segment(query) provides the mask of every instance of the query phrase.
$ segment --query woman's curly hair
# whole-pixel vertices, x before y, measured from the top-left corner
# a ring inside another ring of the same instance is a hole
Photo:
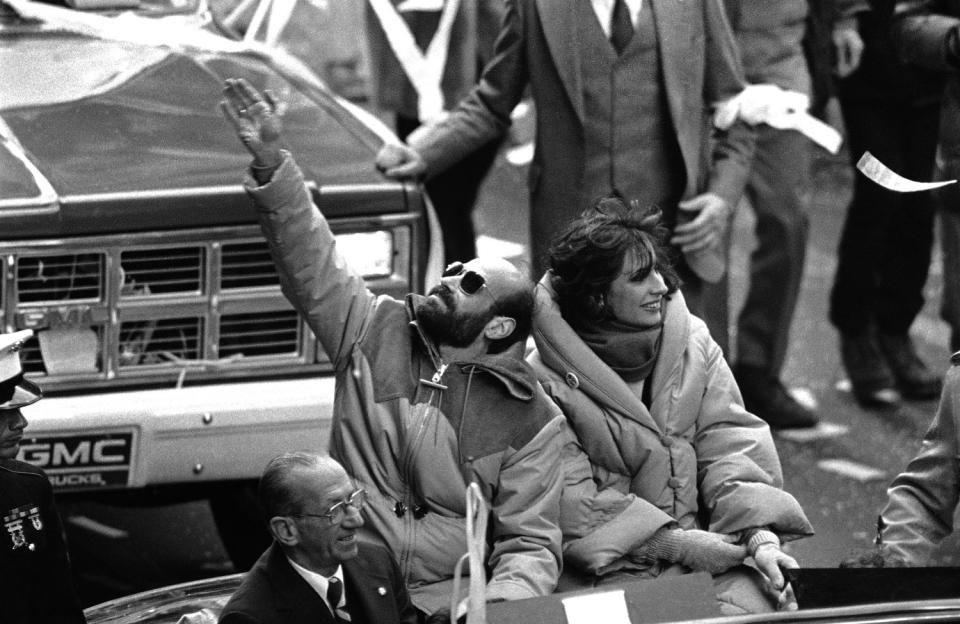
[[[552,285],[558,296],[562,315],[574,324],[579,320],[590,321],[602,320],[609,315],[602,302],[614,280],[621,274],[628,253],[634,253],[643,278],[655,269],[660,273],[670,293],[675,292],[681,284],[673,264],[672,250],[666,242],[669,232],[661,221],[661,210],[655,206],[643,209],[635,199],[628,205],[623,198],[613,195],[598,199],[594,205],[569,224],[567,228],[554,239],[548,253],[549,265],[553,273]]]

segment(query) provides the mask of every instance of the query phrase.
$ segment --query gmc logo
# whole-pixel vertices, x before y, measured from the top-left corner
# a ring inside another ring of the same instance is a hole
[[[36,440],[21,445],[18,459],[46,469],[93,466],[101,467],[128,463],[130,459],[131,439],[130,434],[122,434],[115,437],[102,437],[80,436],[60,439]]]

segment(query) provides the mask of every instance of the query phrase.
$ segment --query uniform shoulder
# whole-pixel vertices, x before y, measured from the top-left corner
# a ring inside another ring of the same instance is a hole
[[[34,476],[41,478],[46,479],[46,475],[43,470],[31,464],[14,459],[0,459],[0,472],[23,474]]]

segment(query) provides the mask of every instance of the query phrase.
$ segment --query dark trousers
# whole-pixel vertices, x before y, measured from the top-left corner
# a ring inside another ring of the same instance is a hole
[[[427,180],[424,186],[432,202],[442,229],[446,264],[459,260],[467,261],[477,256],[475,231],[472,219],[472,215],[481,184],[492,166],[502,140],[493,140],[441,173]],[[420,125],[419,120],[398,114],[396,121],[397,135],[403,140]]]
[[[808,181],[810,141],[796,131],[775,129],[765,125],[757,126],[757,147],[745,192],[755,215],[755,232],[757,243],[750,260],[750,284],[746,300],[738,318],[736,363],[759,367],[777,378],[786,356],[790,327],[795,309],[803,272],[808,228],[808,220],[804,203]]]
[[[830,299],[830,320],[840,332],[855,334],[863,331],[872,323],[884,334],[905,334],[923,305],[923,290],[930,262],[933,233],[934,197],[930,192],[899,193],[887,190],[855,171],[853,194],[839,244],[837,269]],[[938,105],[910,106],[893,102],[852,100],[840,97],[851,161],[855,163],[867,149],[890,168],[908,178],[925,181],[931,179],[938,132]]]

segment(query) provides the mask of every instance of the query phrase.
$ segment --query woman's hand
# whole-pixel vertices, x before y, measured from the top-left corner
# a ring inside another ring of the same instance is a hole
[[[703,571],[713,574],[719,574],[743,563],[747,555],[746,547],[737,543],[737,537],[695,529],[687,530],[662,528],[640,547],[631,558],[643,561],[651,562],[660,559],[683,565],[695,571]]]
[[[276,113],[277,104],[270,92],[266,91],[262,94],[243,79],[227,79],[223,91],[224,98],[220,103],[221,111],[234,128],[239,138],[254,158],[254,168],[271,172],[282,163],[281,121]]]
[[[757,569],[766,577],[767,585],[764,589],[776,600],[777,610],[797,610],[798,606],[792,588],[783,575],[782,569],[798,569],[799,566],[795,559],[783,552],[778,544],[767,542],[758,546],[753,556]]]

